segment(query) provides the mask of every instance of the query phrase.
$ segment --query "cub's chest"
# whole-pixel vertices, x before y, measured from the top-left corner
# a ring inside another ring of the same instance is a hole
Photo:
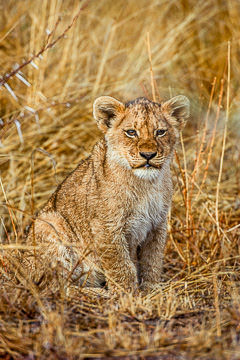
[[[129,217],[127,221],[126,228],[128,234],[130,235],[131,241],[137,242],[137,244],[141,244],[146,238],[149,232],[154,231],[161,223],[165,217],[164,210],[167,206],[164,206],[164,194],[158,191],[153,191],[147,194],[140,199],[134,206],[132,213]]]

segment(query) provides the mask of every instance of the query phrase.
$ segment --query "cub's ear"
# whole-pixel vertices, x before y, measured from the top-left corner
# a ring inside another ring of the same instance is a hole
[[[102,96],[98,98],[94,101],[93,108],[93,115],[97,122],[99,128],[105,133],[112,125],[115,119],[120,117],[124,112],[125,108],[124,104],[112,97],[108,96]]]
[[[190,114],[190,103],[189,99],[185,96],[181,95],[179,95],[167,101],[162,104],[162,110],[173,125],[181,129],[185,126],[186,121]]]

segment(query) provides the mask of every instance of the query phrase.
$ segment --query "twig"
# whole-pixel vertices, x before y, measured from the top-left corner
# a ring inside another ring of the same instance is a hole
[[[24,115],[21,119],[21,124],[23,121],[24,120],[36,115],[37,114],[41,111],[42,111],[53,108],[58,106],[63,105],[67,106],[68,104],[73,103],[86,96],[87,93],[84,93],[83,95],[75,99],[70,100],[63,102],[55,102],[54,104],[46,105],[48,106],[43,106],[35,110],[33,111],[35,112],[29,112],[29,114]],[[1,141],[4,137],[4,136],[14,122],[17,120],[19,121],[19,116],[15,117],[15,115],[12,119],[5,123],[4,124],[2,128],[1,127],[0,139]]]

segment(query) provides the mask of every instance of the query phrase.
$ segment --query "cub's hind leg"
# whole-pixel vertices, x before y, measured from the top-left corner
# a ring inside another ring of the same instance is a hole
[[[60,283],[66,285],[70,282],[74,282],[78,285],[94,281],[94,270],[92,265],[94,263],[91,252],[87,245],[83,243],[82,239],[79,239],[65,219],[59,213],[53,212],[46,212],[39,215],[32,226],[27,237],[27,244],[36,246],[35,250],[31,250],[24,252],[22,262],[30,277],[35,283],[42,287],[47,286],[59,287]]]

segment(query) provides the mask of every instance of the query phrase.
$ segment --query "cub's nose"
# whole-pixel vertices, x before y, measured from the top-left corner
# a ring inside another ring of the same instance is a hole
[[[149,160],[153,158],[157,155],[157,152],[140,152],[140,155],[147,160]]]

